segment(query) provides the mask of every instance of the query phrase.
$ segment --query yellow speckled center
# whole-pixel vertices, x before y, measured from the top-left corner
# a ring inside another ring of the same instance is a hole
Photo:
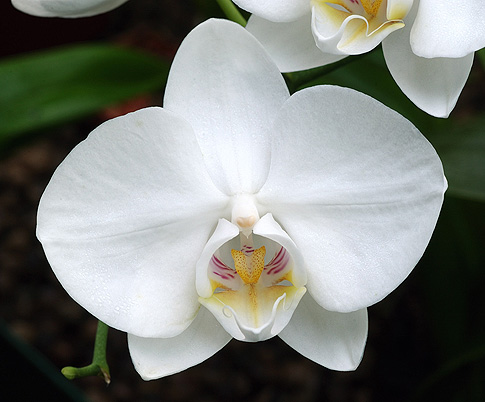
[[[361,3],[366,13],[373,16],[376,16],[378,12],[382,2],[382,0],[361,0]]]
[[[243,281],[247,284],[253,284],[257,283],[263,271],[264,267],[264,259],[266,252],[264,245],[250,254],[248,255],[241,251],[233,249],[231,250],[231,254],[235,264],[235,268],[238,274]]]

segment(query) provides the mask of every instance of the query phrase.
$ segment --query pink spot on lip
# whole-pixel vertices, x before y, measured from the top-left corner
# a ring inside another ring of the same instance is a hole
[[[254,248],[250,246],[246,245],[244,245],[241,250],[241,251],[247,255],[249,255],[253,253],[254,252]]]

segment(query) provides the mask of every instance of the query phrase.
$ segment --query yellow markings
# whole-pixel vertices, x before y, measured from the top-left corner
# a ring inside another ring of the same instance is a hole
[[[366,13],[375,17],[377,14],[380,8],[382,1],[383,0],[360,0],[363,7]]]
[[[239,275],[243,281],[247,284],[253,284],[257,283],[263,271],[264,267],[264,259],[266,251],[264,245],[261,248],[254,250],[254,252],[248,255],[247,255],[241,251],[233,249],[231,250],[231,254],[234,261],[236,270]]]
[[[218,289],[226,291],[230,290],[230,288],[229,288],[223,284],[216,281],[212,279],[209,279],[211,284],[213,294],[217,288]]]
[[[252,313],[253,318],[255,326],[260,326],[261,324],[260,320],[261,320],[260,314],[259,298],[261,297],[258,297],[260,292],[258,292],[255,285],[250,283],[247,287],[249,303],[249,309]]]
[[[352,8],[348,4],[349,0],[329,0],[331,1],[325,0],[320,0],[316,3],[322,3],[328,6],[333,5],[338,6],[342,9],[347,11],[348,13],[353,14],[358,6],[359,1],[364,11],[367,15],[375,17],[378,13],[381,6],[383,0],[350,0],[350,2],[355,4]],[[354,11],[351,10],[354,9]]]
[[[405,18],[409,11],[409,9],[400,5],[394,5],[389,12],[388,19],[391,20],[402,20]]]

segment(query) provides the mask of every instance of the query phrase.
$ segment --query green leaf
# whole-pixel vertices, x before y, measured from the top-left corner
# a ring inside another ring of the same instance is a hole
[[[476,54],[483,67],[485,67],[485,48],[482,49],[477,51]]]
[[[336,85],[345,87],[349,87],[364,93],[378,100],[387,106],[397,111],[410,120],[423,132],[434,126],[436,118],[430,116],[414,105],[401,91],[388,71],[381,48],[380,47],[371,52],[360,56],[352,56],[343,60],[351,59],[347,63],[336,69],[334,69],[320,77],[307,83],[299,88],[323,84]],[[311,72],[302,72],[311,76]],[[325,67],[331,67],[331,65]]]
[[[105,107],[137,95],[160,89],[164,86],[168,74],[169,66],[167,62],[156,57],[142,52],[110,45],[96,44],[84,44],[19,56],[0,62],[0,147],[26,133],[85,116]]]
[[[441,129],[436,130],[428,137],[436,149],[443,163],[445,171],[449,184],[449,193],[458,197],[481,201],[485,201],[485,116],[481,115],[467,120],[450,119],[449,124]]]

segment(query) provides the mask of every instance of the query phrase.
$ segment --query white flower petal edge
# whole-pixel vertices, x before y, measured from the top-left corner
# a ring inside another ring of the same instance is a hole
[[[473,52],[463,57],[457,58],[446,58],[442,57],[426,58],[417,56],[411,48],[409,37],[411,28],[408,24],[405,28],[386,38],[382,44],[386,64],[392,76],[405,95],[418,107],[432,116],[446,118],[454,108],[471,71],[474,57]]]
[[[429,58],[434,57],[461,58],[475,51],[485,47],[485,4],[483,0],[420,0],[419,7],[411,32],[411,45],[414,53],[419,56]]]
[[[346,57],[345,55],[335,55],[322,52],[315,44],[311,28],[311,14],[309,13],[295,21],[278,23],[269,21],[254,15],[249,18],[246,29],[257,38],[271,56],[281,72],[289,72],[312,68],[332,63]]]
[[[366,343],[368,326],[367,309],[362,309],[354,312],[346,313],[331,312],[321,308],[312,298],[309,294],[306,294],[300,302],[294,314],[292,319],[279,335],[287,344],[304,356],[321,365],[333,370],[346,371],[355,370],[361,361]]]
[[[305,259],[308,277],[307,289],[318,304],[330,311],[351,312],[376,303],[397,287],[412,270],[422,255],[434,229],[442,203],[446,184],[440,160],[430,144],[409,121],[370,97],[349,89],[321,85],[296,92],[284,105],[275,121],[271,168],[266,183],[257,195],[261,214],[271,212],[298,247]],[[295,132],[304,132],[305,136],[296,136]]]
[[[277,112],[289,96],[288,90],[278,69],[260,44],[245,30],[235,24],[225,20],[217,20],[217,23],[202,24],[197,27],[186,37],[173,62],[165,92],[164,107],[187,120],[195,130],[211,178],[221,191],[229,195],[240,192],[247,193],[257,192],[266,179],[270,155],[270,144],[268,136],[261,135]],[[232,61],[231,68],[227,69],[227,59]]]
[[[97,128],[67,156],[55,172],[40,201],[37,222],[37,234],[56,276],[70,295],[93,315],[115,328],[140,336],[151,337],[175,336],[184,330],[194,318],[199,307],[195,290],[195,264],[218,218],[228,213],[228,199],[215,188],[208,175],[192,128],[178,117],[160,108],[148,108],[108,121]]]
[[[264,1],[256,0],[233,0],[235,4],[248,11],[268,20],[275,22],[286,22],[295,20],[302,16],[306,13],[310,11],[310,0],[268,0]]]
[[[143,338],[128,334],[128,344],[132,360],[136,370],[144,380],[151,380],[174,374],[205,361],[226,345],[232,338],[219,324],[212,314],[206,308],[201,308],[196,318],[186,330],[179,335],[171,338]]]
[[[45,17],[53,17],[74,18],[91,16],[107,12],[127,2],[129,0],[43,0],[11,0],[14,7],[23,12],[34,16]]]

